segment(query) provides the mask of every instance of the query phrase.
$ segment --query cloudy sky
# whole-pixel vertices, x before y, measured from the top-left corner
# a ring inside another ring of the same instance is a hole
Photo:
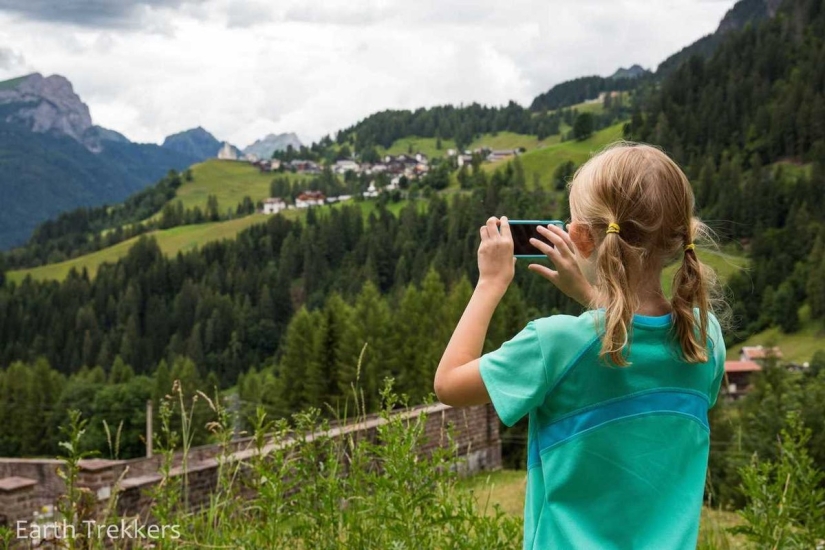
[[[653,70],[664,58],[713,30],[735,0],[475,0],[337,0],[0,0],[0,80],[33,72],[65,75],[91,110],[94,123],[119,131],[135,141],[160,143],[167,134],[201,125],[219,138],[243,147],[267,133],[296,132],[305,143],[348,126],[378,110],[476,102],[499,105],[512,99],[527,106],[534,96],[565,80],[591,74],[609,75],[619,67],[637,63]]]

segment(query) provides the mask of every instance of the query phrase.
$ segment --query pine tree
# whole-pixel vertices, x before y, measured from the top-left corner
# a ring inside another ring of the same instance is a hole
[[[124,362],[119,354],[115,359],[109,374],[109,384],[117,384],[126,383],[134,377],[134,373],[131,367]]]
[[[282,381],[282,394],[279,405],[279,414],[285,417],[310,405],[317,405],[323,393],[325,385],[317,358],[316,334],[318,323],[317,314],[312,314],[302,307],[293,318],[287,329],[282,356],[278,364],[278,376]]]
[[[821,319],[825,318],[825,275],[825,236],[825,230],[821,231],[814,245],[808,261],[808,277],[806,288],[810,309],[811,317],[815,319]]]
[[[350,397],[352,390],[348,381],[354,383],[359,393],[363,392],[363,398],[367,411],[372,412],[379,407],[379,392],[385,377],[391,374],[388,364],[392,355],[390,332],[392,328],[389,306],[381,296],[375,284],[367,282],[363,287],[356,301],[352,318],[352,331],[351,338],[354,346],[348,350],[352,354],[343,358],[340,381],[348,385],[339,388],[342,394]],[[362,350],[363,354],[360,373],[356,372]]]

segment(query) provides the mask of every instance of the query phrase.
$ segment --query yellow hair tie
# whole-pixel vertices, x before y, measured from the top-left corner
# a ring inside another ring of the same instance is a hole
[[[609,234],[614,233],[619,234],[620,232],[620,226],[616,223],[610,223],[606,231],[606,234]]]
[[[685,252],[695,250],[695,244],[691,243],[685,246]]]

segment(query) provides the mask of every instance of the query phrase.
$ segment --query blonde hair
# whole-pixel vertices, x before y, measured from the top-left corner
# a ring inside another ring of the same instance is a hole
[[[717,293],[715,272],[700,262],[691,244],[702,239],[712,242],[710,229],[694,215],[695,201],[691,186],[685,174],[669,156],[653,146],[628,142],[618,142],[609,146],[578,169],[569,185],[571,214],[577,222],[588,226],[596,241],[596,296],[593,306],[601,305],[605,308],[604,331],[600,356],[619,366],[629,365],[622,351],[629,351],[632,317],[641,302],[636,292],[642,274],[682,257],[682,261],[674,276],[671,302],[675,327],[684,360],[690,363],[707,362],[708,315]],[[619,224],[619,231],[606,231],[612,223]],[[694,306],[699,310],[698,321],[694,313]]]

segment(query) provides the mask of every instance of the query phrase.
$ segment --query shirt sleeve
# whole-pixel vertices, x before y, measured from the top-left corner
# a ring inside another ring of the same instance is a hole
[[[727,352],[722,331],[718,321],[712,313],[709,317],[710,324],[713,328],[712,341],[712,347],[710,354],[714,361],[714,377],[709,390],[710,403],[709,408],[715,405],[725,373],[725,362]]]
[[[535,322],[531,321],[523,330],[496,350],[481,356],[479,366],[480,374],[496,411],[501,420],[506,426],[511,427],[531,410],[540,405],[550,387],[543,353],[539,341]]]

